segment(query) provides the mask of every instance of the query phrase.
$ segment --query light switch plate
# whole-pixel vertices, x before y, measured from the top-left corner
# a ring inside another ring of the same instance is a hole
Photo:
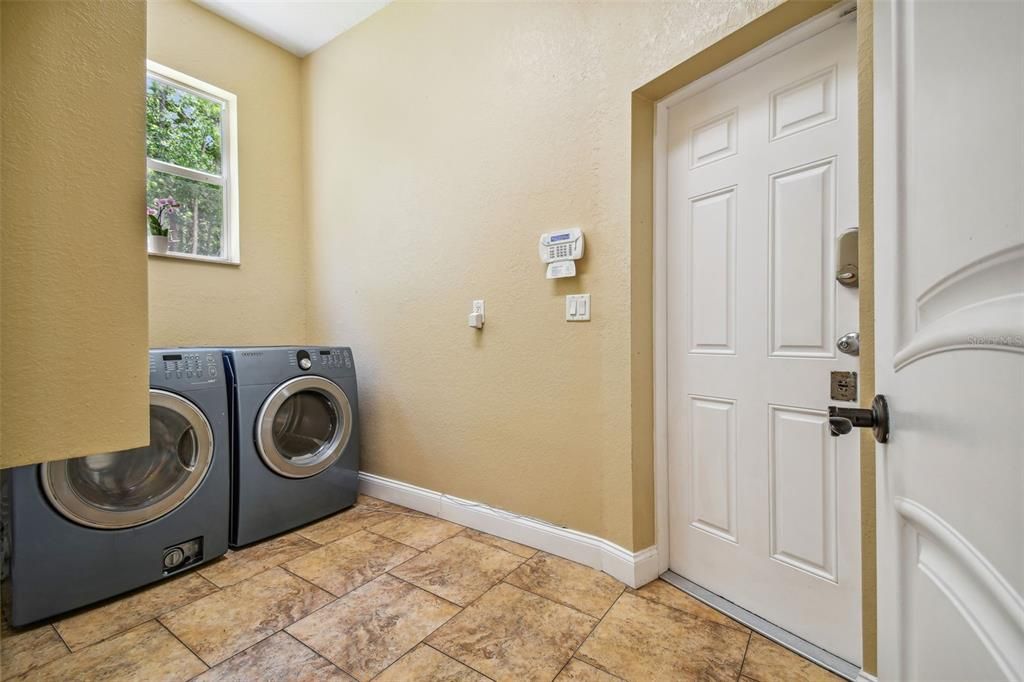
[[[590,294],[578,294],[576,295],[567,295],[565,298],[565,317],[566,321],[589,321],[591,318],[591,313]]]

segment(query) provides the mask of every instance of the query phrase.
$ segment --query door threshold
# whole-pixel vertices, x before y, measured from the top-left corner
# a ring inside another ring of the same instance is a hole
[[[659,577],[691,596],[728,616],[761,635],[847,680],[856,681],[860,673],[859,667],[826,651],[714,593],[671,571],[667,571]]]

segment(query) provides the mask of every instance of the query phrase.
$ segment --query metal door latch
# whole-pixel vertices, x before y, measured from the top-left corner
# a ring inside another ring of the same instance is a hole
[[[879,394],[874,397],[871,408],[844,408],[835,406],[828,407],[830,433],[834,438],[851,432],[854,427],[861,428],[872,428],[876,441],[880,443],[887,443],[889,434],[889,412],[885,396]]]
[[[852,402],[857,400],[858,390],[857,372],[841,371],[832,371],[830,374],[830,394],[831,400]]]

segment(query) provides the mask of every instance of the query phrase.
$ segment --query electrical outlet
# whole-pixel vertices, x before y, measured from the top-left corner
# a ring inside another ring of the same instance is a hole
[[[472,310],[468,317],[468,326],[478,329],[482,329],[485,321],[484,308],[484,300],[474,300],[472,303]]]

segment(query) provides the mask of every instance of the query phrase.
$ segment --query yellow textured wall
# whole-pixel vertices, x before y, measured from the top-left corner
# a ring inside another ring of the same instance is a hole
[[[3,2],[2,12],[2,216],[2,394],[2,466],[6,466],[139,446],[148,442],[147,292],[144,215],[144,113],[145,5],[117,0],[69,2]]]
[[[649,497],[634,504],[634,475],[648,478],[638,486],[649,496],[650,459],[634,468],[633,447],[649,447],[649,433],[633,436],[633,371],[644,371],[645,361],[631,362],[630,92],[775,5],[773,0],[706,3],[394,3],[304,60],[303,84],[310,240],[309,325],[311,341],[353,345],[360,374],[364,470],[555,522],[637,549],[653,539]],[[585,230],[587,254],[574,280],[547,281],[536,251],[540,233],[573,225]],[[588,323],[564,322],[564,294],[590,292],[594,318]],[[487,324],[481,333],[465,326],[473,298],[487,300]]]
[[[859,319],[861,339],[860,364],[860,401],[862,406],[869,407],[875,393],[874,244],[873,99],[873,0],[858,0],[857,36],[858,50],[858,89],[859,221]],[[877,670],[877,565],[875,441],[871,430],[861,429],[861,448],[862,586],[863,669],[873,675]]]
[[[155,257],[149,257],[150,345],[192,345],[302,344],[306,342],[306,307],[305,239],[301,145],[300,60],[290,53],[186,0],[151,0],[148,4],[148,58],[231,92],[237,96],[241,265],[235,266]]]

